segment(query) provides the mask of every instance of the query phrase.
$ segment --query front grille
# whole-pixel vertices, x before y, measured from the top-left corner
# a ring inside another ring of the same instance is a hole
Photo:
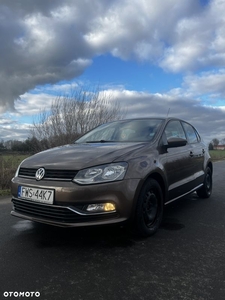
[[[104,215],[90,215],[92,216],[86,215],[79,215],[79,214],[75,212],[70,210],[69,207],[58,206],[54,205],[47,205],[28,201],[22,200],[12,199],[12,201],[14,205],[14,211],[22,214],[26,216],[32,217],[48,221],[64,223],[77,223],[82,222],[102,220],[114,217],[114,219],[116,215],[115,213]]]
[[[77,171],[71,170],[55,170],[45,169],[45,174],[43,179],[50,180],[66,180],[68,181],[73,179],[77,173]],[[19,172],[19,176],[21,177],[30,178],[36,179],[35,178],[36,171],[39,169],[29,168],[20,168]]]

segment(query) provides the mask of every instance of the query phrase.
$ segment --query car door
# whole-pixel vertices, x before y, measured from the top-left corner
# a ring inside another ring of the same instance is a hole
[[[182,123],[187,139],[188,143],[190,146],[191,168],[191,172],[193,175],[193,188],[197,186],[203,182],[204,172],[204,159],[205,145],[201,142],[199,134],[197,132],[193,126],[187,123],[182,121]]]
[[[191,148],[190,144],[183,145],[185,146],[167,148],[165,153],[161,155],[161,159],[163,159],[162,163],[164,166],[164,170],[167,178],[168,190],[168,197],[167,202],[177,198],[186,193],[192,188],[190,184],[192,173],[192,166],[190,154],[192,148]],[[170,120],[166,126],[163,135],[165,145],[170,138],[179,138],[186,139],[185,133],[180,121],[178,120]]]

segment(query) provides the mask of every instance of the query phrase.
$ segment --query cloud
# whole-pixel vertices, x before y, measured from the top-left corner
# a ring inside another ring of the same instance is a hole
[[[54,1],[54,8],[53,1],[47,1],[46,7],[43,0],[38,4],[34,1],[18,1],[12,5],[12,1],[1,1],[0,8],[0,32],[1,36],[0,59],[0,106],[2,111],[9,110],[14,108],[14,102],[19,96],[41,84],[52,83],[73,78],[80,75],[91,63],[90,58],[93,54],[82,35],[82,30],[84,22],[80,22],[76,18],[72,19],[72,11],[77,8],[73,6],[70,12],[69,7],[69,1],[65,1],[64,7],[59,6],[60,1]]]
[[[37,86],[49,83],[53,84],[63,80],[68,80],[79,76],[92,62],[92,58],[97,55],[108,53],[123,59],[133,59],[151,62],[171,72],[179,72],[188,71],[205,66],[218,66],[222,68],[225,64],[225,21],[221,12],[225,10],[225,2],[220,0],[213,0],[203,7],[197,0],[167,0],[162,3],[157,0],[131,0],[106,0],[78,1],[66,0],[62,1],[56,0],[20,0],[16,1],[8,0],[1,0],[0,9],[0,34],[1,38],[0,55],[0,113],[14,109],[14,101],[27,92]]]
[[[0,53],[0,115],[1,137],[8,139],[14,134],[14,138],[28,138],[30,120],[24,122],[23,115],[28,119],[39,113],[41,107],[49,108],[53,96],[60,93],[64,94],[71,88],[70,84],[55,84],[62,81],[67,81],[79,76],[92,64],[93,57],[103,54],[109,53],[123,60],[134,60],[157,65],[167,72],[174,73],[180,73],[184,76],[182,85],[163,93],[145,93],[113,87],[105,92],[113,94],[112,101],[117,100],[121,102],[122,107],[128,107],[128,116],[133,117],[158,115],[165,116],[170,109],[170,115],[188,120],[195,125],[208,141],[212,137],[224,138],[225,118],[224,99],[225,91],[224,87],[225,73],[225,19],[222,12],[225,11],[225,1],[219,0],[212,0],[203,5],[202,1],[190,0],[167,0],[162,3],[157,0],[91,0],[76,1],[70,0],[16,0],[1,0],[0,7],[0,34],[1,38]],[[11,115],[3,113],[11,110]]]
[[[176,89],[169,91],[166,93],[157,93],[139,92],[125,89],[122,86],[118,87],[112,87],[101,91],[102,95],[108,99],[112,105],[116,102],[121,103],[121,108],[127,110],[126,118],[151,117],[166,117],[169,112],[169,117],[177,117],[185,120],[196,126],[206,143],[209,143],[215,137],[220,140],[225,138],[225,105],[220,107],[206,106],[201,106],[201,101],[185,96],[182,89]],[[31,94],[27,93],[22,96],[20,100],[16,102],[16,107],[17,113],[5,114],[4,118],[0,119],[1,133],[1,138],[6,139],[17,139],[22,140],[28,138],[33,121],[37,121],[39,119],[34,116],[38,116],[41,108],[49,109],[52,101],[55,97],[53,95],[45,94],[43,91],[42,94]],[[70,92],[70,87],[66,84],[57,87],[57,92]],[[24,118],[26,121],[24,124]]]
[[[170,46],[165,49],[163,58],[161,59],[160,66],[165,69],[174,72],[178,72],[192,70],[197,70],[203,67],[225,67],[225,20],[221,12],[225,10],[225,2],[220,0],[211,0],[209,5],[197,13],[179,20],[175,27],[174,41]]]
[[[86,39],[91,46],[101,53],[109,52],[118,57],[125,59],[129,59],[134,57],[139,60],[145,60],[155,62],[163,55],[166,45],[173,42],[174,30],[180,19],[191,15],[201,7],[193,0],[179,2],[175,0],[169,0],[163,3],[163,6],[158,0],[144,1],[135,0],[129,1],[124,0],[122,1],[114,1],[113,5],[106,11],[104,15],[96,16],[91,22],[92,26],[90,31],[85,36]],[[165,20],[165,14],[167,17]]]
[[[225,105],[221,107],[202,106],[200,101],[188,97],[184,97],[181,91],[171,91],[163,94],[159,93],[153,94],[122,89],[114,90],[111,89],[104,92],[107,96],[107,94],[111,97],[112,101],[119,101],[127,110],[126,118],[151,117],[166,117],[169,112],[169,117],[173,117],[180,118],[189,122],[197,128],[207,144],[214,138],[222,139],[225,138]]]
[[[196,96],[199,95],[206,95],[206,94],[212,97],[213,99],[215,94],[217,95],[217,99],[220,98],[224,98],[225,96],[225,84],[224,86],[225,78],[225,69],[221,69],[217,71],[213,71],[203,72],[197,75],[189,75],[184,77],[183,87],[186,88],[189,93]]]
[[[2,116],[0,119],[0,125],[1,129],[0,136],[0,140],[24,140],[28,138],[30,132],[31,126],[31,124],[29,123],[22,123],[17,120],[16,121],[15,115],[13,119],[12,116],[12,114],[6,114],[4,118]]]

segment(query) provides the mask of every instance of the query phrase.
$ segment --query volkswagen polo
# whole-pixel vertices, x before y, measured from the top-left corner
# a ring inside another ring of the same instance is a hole
[[[179,198],[196,191],[199,197],[207,198],[211,195],[213,166],[206,146],[203,142],[197,130],[189,123],[179,119],[171,118],[146,118],[140,119],[121,120],[101,125],[82,136],[72,144],[54,148],[34,155],[26,159],[20,164],[12,181],[12,198],[13,208],[11,215],[33,221],[59,226],[67,227],[90,226],[128,223],[132,225],[140,236],[150,236],[156,232],[162,220],[164,206]]]

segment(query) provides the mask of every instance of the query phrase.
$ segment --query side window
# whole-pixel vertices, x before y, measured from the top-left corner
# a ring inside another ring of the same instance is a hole
[[[180,122],[181,121],[170,121],[167,125],[165,131],[166,136],[167,140],[170,138],[174,137],[186,139],[186,137],[182,126]]]
[[[182,122],[184,129],[186,133],[187,139],[189,143],[197,143],[199,140],[198,136],[195,130],[190,124],[183,122]]]

